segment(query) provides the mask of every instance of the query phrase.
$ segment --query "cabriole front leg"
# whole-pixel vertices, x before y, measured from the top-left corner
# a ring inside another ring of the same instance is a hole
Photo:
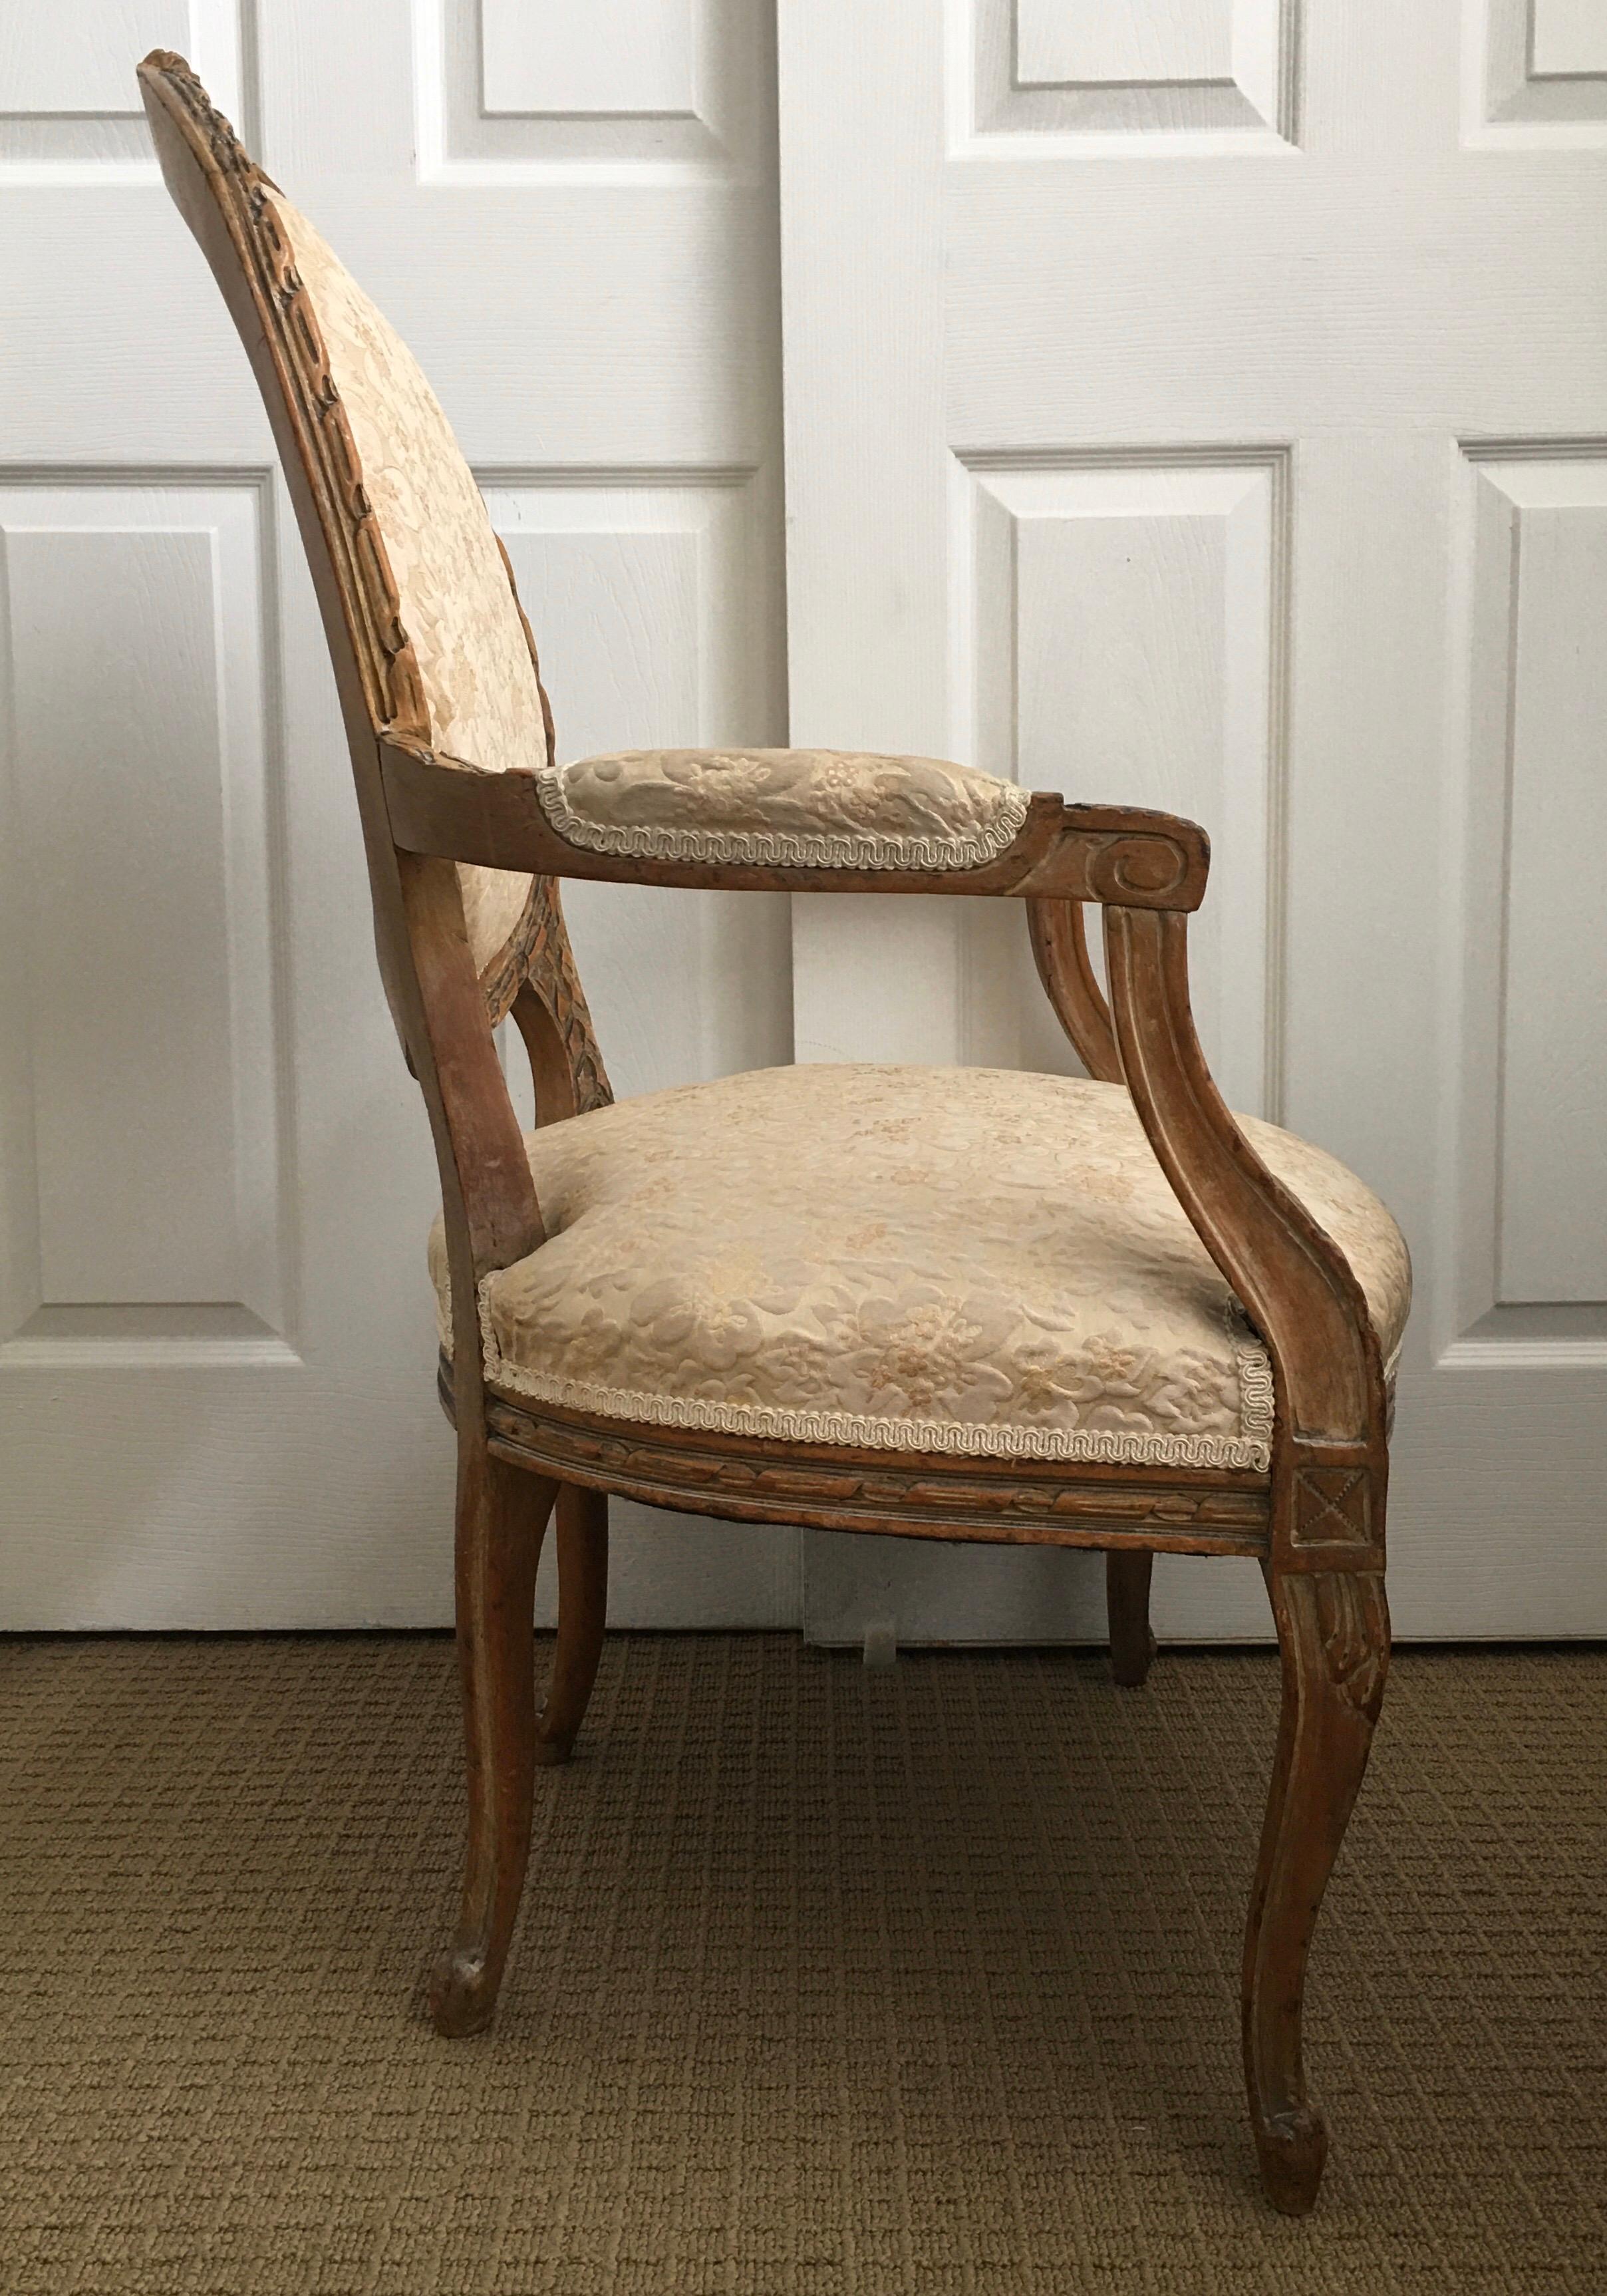
[[[1243,1970],[1243,2046],[1250,2104],[1265,2190],[1274,2205],[1287,2214],[1302,2215],[1314,2206],[1326,2159],[1327,2136],[1323,2115],[1307,2094],[1301,2046],[1303,1990],[1309,1948],[1324,1892],[1363,1775],[1382,1700],[1389,1652],[1389,1619],[1382,1573],[1284,1570],[1275,1564],[1267,1570],[1283,1664],[1283,1701],[1277,1747],[1247,1930]]]

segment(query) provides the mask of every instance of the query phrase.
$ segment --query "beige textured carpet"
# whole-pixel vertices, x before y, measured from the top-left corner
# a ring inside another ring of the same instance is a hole
[[[511,2292],[947,2296],[947,2292],[1550,2292],[1607,2290],[1606,1652],[1403,1654],[1318,1948],[1308,2021],[1310,2055],[1335,2135],[1324,2203],[1304,2225],[1276,2218],[1259,2201],[1240,2092],[1234,2025],[1239,1930],[1275,1720],[1276,1665],[1264,1655],[1163,1655],[1144,1693],[1117,1693],[1095,1656],[914,1654],[883,1674],[781,1636],[614,1638],[578,1762],[541,1777],[531,1891],[496,2034],[446,2045],[423,2025],[419,1979],[453,1898],[461,1815],[451,1648],[439,1638],[0,1643],[0,2287],[33,2292]]]

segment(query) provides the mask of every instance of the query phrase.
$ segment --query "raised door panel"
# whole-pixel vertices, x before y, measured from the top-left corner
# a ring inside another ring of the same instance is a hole
[[[235,1357],[287,1344],[292,1283],[284,1205],[281,1037],[274,918],[280,899],[277,768],[265,672],[274,637],[264,611],[262,484],[126,486],[99,480],[66,486],[14,484],[0,491],[4,613],[0,671],[4,689],[6,1066],[10,1360],[56,1349],[66,1362],[137,1349]]]
[[[956,630],[955,687],[965,754],[992,773],[1077,799],[1157,806],[1209,824],[1218,848],[1210,899],[1192,930],[1192,977],[1203,1038],[1230,1101],[1252,1111],[1275,1106],[1276,947],[1283,764],[1288,471],[1281,452],[1246,450],[1241,457],[1086,455],[979,463],[956,488],[956,565],[971,570],[969,610]],[[966,1032],[968,1058],[1051,1069],[1075,1065],[1035,978],[1021,920],[1009,905],[976,905]]]
[[[1455,1307],[1444,1337],[1457,1349],[1594,1348],[1607,1365],[1607,1090],[1602,1051],[1607,974],[1600,857],[1607,834],[1607,787],[1600,770],[1601,728],[1607,712],[1599,633],[1607,607],[1607,456],[1587,447],[1571,453],[1475,454],[1466,465],[1465,618],[1459,636],[1467,684],[1463,726],[1466,862],[1463,881],[1462,1104]]]
[[[113,182],[134,176],[154,178],[156,169],[135,76],[135,65],[152,47],[169,47],[187,54],[206,75],[216,99],[234,115],[241,110],[242,9],[250,0],[60,0],[51,7],[37,7],[19,2],[0,11],[0,182]]]
[[[1465,71],[1464,135],[1472,144],[1540,146],[1596,144],[1607,139],[1607,19],[1596,0],[1470,0]]]
[[[758,0],[595,0],[582,10],[560,0],[413,0],[419,170],[423,181],[537,183],[584,178],[625,184],[763,173],[765,21]]]
[[[1530,63],[1535,77],[1548,78],[1600,78],[1607,74],[1607,23],[1598,0],[1531,0]]]
[[[141,111],[129,62],[158,45],[179,45],[192,32],[192,11],[185,0],[66,0],[50,10],[9,9],[0,28],[0,106],[9,112],[45,115],[83,114],[135,116]]]
[[[1277,145],[1294,135],[1297,17],[1284,0],[952,0],[950,135],[960,150],[977,138],[1021,152],[1111,144],[1201,139],[1205,147]]]
[[[1173,83],[1199,85],[1218,83],[1231,77],[1234,7],[1232,0],[1014,0],[1015,77],[1018,86]]]
[[[1529,502],[1521,513],[1513,676],[1505,991],[1504,1000],[1502,1211],[1498,1296],[1500,1303],[1607,1301],[1607,943],[1602,858],[1607,851],[1607,775],[1602,771],[1603,727],[1607,725],[1607,663],[1600,636],[1607,623],[1607,464],[1598,462],[1562,474],[1573,482]]]
[[[585,114],[695,117],[693,6],[686,0],[596,0],[581,12],[562,0],[480,0],[482,108],[488,115],[545,116]]]

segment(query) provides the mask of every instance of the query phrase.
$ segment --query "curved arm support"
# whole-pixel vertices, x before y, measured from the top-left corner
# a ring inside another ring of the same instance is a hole
[[[613,1096],[564,924],[557,881],[537,876],[532,884],[531,922],[523,979],[511,1010],[532,1062],[538,1125],[611,1104]]]
[[[1027,904],[1031,946],[1040,981],[1066,1035],[1091,1078],[1118,1084],[1125,1081],[1109,1007],[1091,963],[1082,904],[1069,900],[1030,898]]]
[[[1382,1364],[1363,1292],[1342,1252],[1253,1152],[1222,1100],[1198,1043],[1189,1003],[1185,917],[1112,906],[1104,914],[1114,1029],[1127,1081],[1140,1119],[1184,1210],[1263,1338],[1273,1361],[1277,1402],[1274,1468],[1275,1564],[1306,1570],[1381,1570],[1387,1452]]]
[[[521,985],[511,1007],[511,1015],[524,1043],[531,1070],[537,1128],[611,1104],[611,1090],[586,1030],[584,1042],[572,1017],[565,1015],[561,997],[553,993],[553,982],[533,972]]]
[[[531,1070],[536,1124],[537,1129],[578,1113],[576,1080],[551,1011],[527,979],[521,986],[509,1012],[523,1042]]]

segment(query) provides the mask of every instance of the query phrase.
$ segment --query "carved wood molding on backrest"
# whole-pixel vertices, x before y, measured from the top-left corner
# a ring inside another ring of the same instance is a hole
[[[379,758],[383,743],[395,739],[429,755],[430,717],[416,660],[400,618],[398,592],[311,300],[302,284],[268,195],[275,190],[181,58],[159,51],[140,66],[140,78],[166,182],[207,258],[250,356],[272,422],[308,557],[341,697],[369,864],[381,968],[399,1034],[430,1112],[443,1191],[459,1348],[460,1413],[479,1410],[478,1278],[488,1269],[522,1256],[542,1241],[539,1209],[469,945],[458,872],[452,864],[399,853],[389,826]]]
[[[335,382],[317,317],[268,193],[279,189],[251,158],[182,56],[157,51],[140,68],[141,77],[208,153],[219,204],[254,287],[314,491],[374,728],[429,741],[429,714],[416,658],[401,620],[399,595],[376,515],[365,492],[351,429]]]
[[[574,1113],[611,1104],[613,1096],[569,938],[556,878],[537,873],[532,882],[531,893],[515,939],[520,954],[520,980],[526,981],[549,1018],[568,1076]],[[535,634],[524,611],[506,545],[498,535],[498,547],[522,628],[540,699],[548,763],[555,758],[555,732],[549,697],[542,679]],[[536,1090],[537,1123],[548,1120],[544,1111],[543,1053],[532,1037],[537,1025],[518,1013],[516,982],[509,1001],[530,1054]]]
[[[529,989],[550,1021],[567,1074],[575,1112],[583,1113],[611,1104],[614,1096],[595,1037],[589,1010],[572,954],[562,907],[558,880],[540,875],[534,880],[531,898],[531,930],[526,966]],[[537,1089],[537,1120],[546,1121]],[[529,1029],[521,1021],[527,1046],[530,1044]]]
[[[417,660],[401,617],[400,596],[311,296],[303,284],[269,193],[279,188],[251,157],[182,56],[157,51],[139,68],[142,83],[160,99],[206,170],[253,296],[318,519],[354,660],[374,732],[430,754],[430,711]],[[578,1107],[600,1105],[612,1098],[554,887],[534,884],[519,922],[481,980],[489,1016],[496,1023],[509,1011],[527,978],[553,1014],[571,1063]],[[554,755],[554,728],[534,640],[501,537],[497,546],[525,636],[540,699],[547,761]]]

